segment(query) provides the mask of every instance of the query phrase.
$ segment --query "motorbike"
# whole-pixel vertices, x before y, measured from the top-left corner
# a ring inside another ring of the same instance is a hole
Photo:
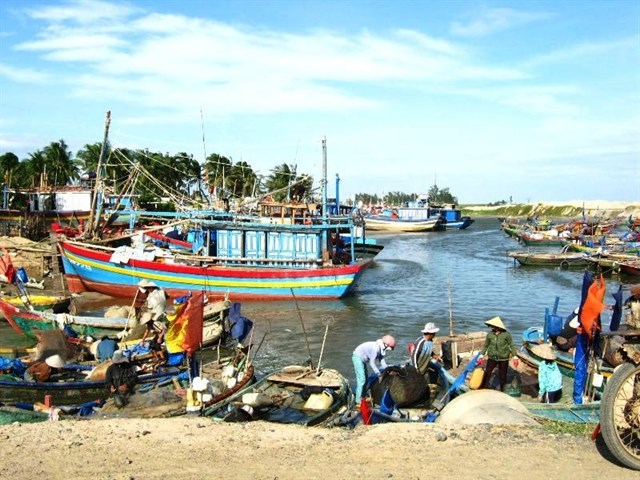
[[[607,381],[601,400],[600,413],[600,433],[609,452],[622,464],[631,469],[640,470],[640,329],[612,332],[607,335],[609,339],[615,336],[619,339],[621,335],[624,339],[618,350],[621,362]]]

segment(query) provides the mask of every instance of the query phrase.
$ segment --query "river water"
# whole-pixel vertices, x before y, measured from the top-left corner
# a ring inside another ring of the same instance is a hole
[[[566,317],[579,303],[583,272],[579,270],[565,270],[516,266],[506,252],[524,248],[501,231],[499,222],[494,218],[479,218],[468,230],[396,235],[379,233],[370,234],[386,247],[376,258],[373,266],[364,273],[353,296],[335,301],[243,302],[242,313],[256,323],[253,345],[261,344],[255,360],[256,368],[264,372],[286,365],[304,362],[311,356],[315,367],[322,352],[321,365],[339,370],[353,382],[354,376],[351,361],[352,350],[361,342],[376,339],[387,333],[395,337],[399,346],[387,356],[387,364],[400,364],[408,360],[406,345],[419,336],[424,324],[431,321],[441,328],[439,335],[449,335],[451,317],[454,333],[487,330],[483,322],[494,316],[500,316],[519,344],[521,331],[530,326],[542,326],[545,308],[552,308],[556,295],[560,298],[558,313]],[[0,321],[0,347],[29,345],[29,340],[18,337],[6,322]],[[632,278],[606,277],[607,286],[606,303],[613,303],[611,296],[622,282],[626,299]],[[103,307],[111,301],[106,297],[97,305],[83,305],[83,308]],[[609,321],[606,313],[602,321]]]

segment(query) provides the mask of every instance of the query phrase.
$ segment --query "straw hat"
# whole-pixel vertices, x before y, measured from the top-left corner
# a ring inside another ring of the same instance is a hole
[[[438,329],[433,322],[427,322],[424,327],[421,331],[423,333],[432,333],[434,334],[438,332],[439,331],[439,327]]]
[[[63,358],[59,355],[56,355],[58,354],[47,357],[45,360],[46,364],[54,368],[62,368],[65,364],[66,363]]]
[[[129,362],[129,359],[125,354],[123,350],[119,350],[115,351],[112,357],[112,363],[117,364],[122,363]]]
[[[506,331],[507,330],[502,320],[499,316],[497,316],[485,321],[485,325],[496,327]]]
[[[532,352],[537,356],[542,359],[547,360],[556,360],[556,355],[549,344],[545,343],[546,344],[536,345],[532,347]]]

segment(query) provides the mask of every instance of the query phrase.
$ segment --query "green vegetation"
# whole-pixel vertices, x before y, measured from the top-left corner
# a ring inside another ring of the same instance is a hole
[[[567,434],[579,436],[591,435],[597,424],[587,423],[565,422],[543,419],[539,418],[537,420],[545,431],[555,434]]]
[[[243,161],[237,162],[218,154],[210,154],[202,165],[190,154],[182,151],[174,155],[146,150],[113,149],[107,142],[104,148],[101,177],[114,192],[121,192],[127,186],[134,167],[138,166],[148,174],[139,177],[136,187],[140,195],[139,201],[144,208],[155,209],[166,195],[164,185],[180,196],[185,195],[197,200],[215,191],[218,198],[242,198],[272,192],[274,200],[281,201],[294,198],[302,199],[312,195],[313,176],[298,173],[296,165],[281,164],[272,169],[270,175],[264,177],[257,174],[249,164]],[[32,153],[27,158],[20,160],[14,153],[8,152],[0,156],[0,182],[16,192],[30,188],[84,184],[90,187],[95,179],[103,148],[102,142],[86,145],[74,156],[62,139]],[[17,193],[12,200],[12,208],[25,208],[28,200],[26,195]]]

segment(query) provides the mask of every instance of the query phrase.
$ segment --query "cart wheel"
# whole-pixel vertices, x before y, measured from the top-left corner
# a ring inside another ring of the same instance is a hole
[[[612,376],[608,379],[602,399],[600,410],[601,433],[607,447],[617,460],[629,468],[640,470],[640,367],[628,362],[619,366]]]

